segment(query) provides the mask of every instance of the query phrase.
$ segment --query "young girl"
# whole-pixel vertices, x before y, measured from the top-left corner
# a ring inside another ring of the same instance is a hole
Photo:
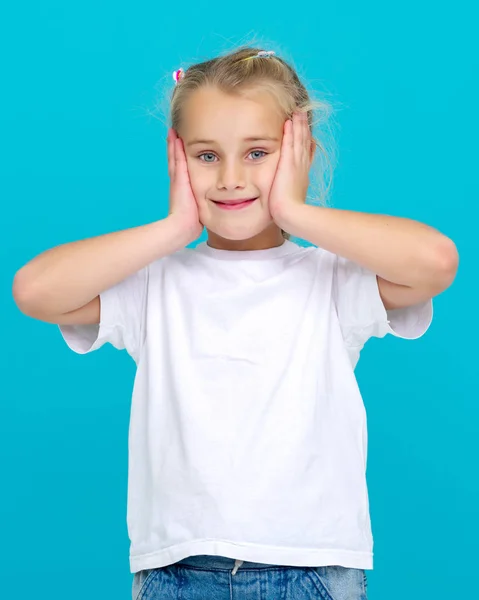
[[[167,140],[171,208],[166,218],[146,225],[64,245],[44,252],[19,270],[14,281],[14,298],[23,313],[58,325],[69,348],[82,355],[109,343],[128,352],[137,363],[129,435],[128,527],[134,600],[182,599],[199,600],[269,600],[284,599],[365,600],[366,570],[374,568],[366,478],[367,442],[366,413],[353,371],[367,339],[391,334],[412,340],[424,335],[432,320],[432,299],[454,280],[458,259],[454,243],[435,229],[408,219],[339,210],[306,204],[310,167],[320,142],[313,140],[311,101],[295,71],[279,56],[253,48],[242,49],[177,72],[171,108],[172,125]],[[205,228],[209,238],[192,249],[186,248]],[[305,248],[291,241],[290,234],[313,244]]]

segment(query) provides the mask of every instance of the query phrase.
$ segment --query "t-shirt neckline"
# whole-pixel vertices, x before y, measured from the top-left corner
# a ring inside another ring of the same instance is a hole
[[[208,245],[207,241],[202,242],[197,245],[194,250],[204,255],[223,260],[262,260],[280,257],[294,252],[298,250],[298,246],[289,240],[285,239],[281,245],[270,248],[258,250],[254,250],[234,251],[214,248]]]

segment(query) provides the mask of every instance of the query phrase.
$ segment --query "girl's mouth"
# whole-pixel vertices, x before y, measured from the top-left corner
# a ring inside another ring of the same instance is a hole
[[[251,205],[251,204],[257,200],[257,198],[253,198],[253,199],[238,203],[225,203],[221,202],[213,201],[215,205],[224,210],[238,210],[246,207]]]

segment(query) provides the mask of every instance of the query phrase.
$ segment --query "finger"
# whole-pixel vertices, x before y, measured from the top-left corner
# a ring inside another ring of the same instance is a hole
[[[299,131],[298,114],[295,110],[292,115],[291,122],[291,154],[292,158],[296,163],[297,157],[297,150],[299,143],[298,137]]]
[[[170,128],[167,135],[167,145],[168,167],[168,174],[171,180],[174,178],[175,170],[175,156],[174,137],[173,130]]]
[[[293,123],[292,119],[287,119],[284,125],[281,155],[291,156],[293,152],[294,148],[293,131]]]
[[[298,118],[298,135],[297,156],[298,160],[309,160],[311,142],[310,141],[310,134],[307,113],[301,113]]]
[[[304,113],[304,125],[303,129],[304,133],[304,145],[307,151],[309,151],[309,149],[311,142],[311,132],[309,124],[308,117],[307,113]]]
[[[177,137],[175,140],[176,158],[176,167],[175,165],[176,172],[175,174],[178,181],[182,184],[190,185],[190,183],[186,157],[184,150],[183,142],[181,138]]]
[[[304,152],[305,138],[305,113],[298,112],[296,115],[295,130],[295,142],[294,142],[296,154],[297,159],[300,160]]]

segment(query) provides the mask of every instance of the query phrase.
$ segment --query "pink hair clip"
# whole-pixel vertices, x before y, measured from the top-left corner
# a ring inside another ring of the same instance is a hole
[[[184,71],[181,67],[180,69],[174,71],[173,74],[173,78],[176,84],[184,77]]]

